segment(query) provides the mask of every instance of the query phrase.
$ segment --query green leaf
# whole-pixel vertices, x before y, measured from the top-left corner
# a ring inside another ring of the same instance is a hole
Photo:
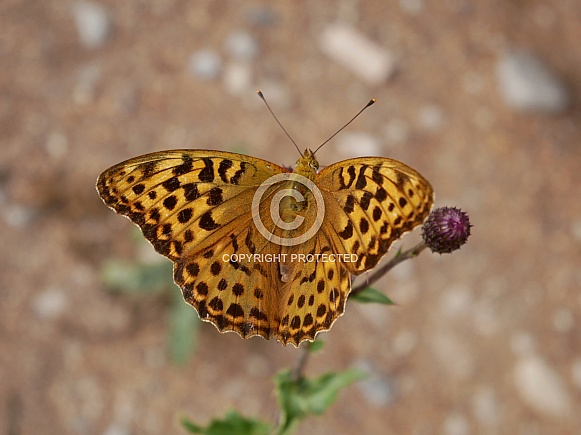
[[[354,382],[364,378],[366,374],[357,370],[349,370],[342,372],[330,372],[313,379],[303,378],[295,381],[290,370],[285,370],[275,375],[275,381],[277,396],[281,410],[281,422],[277,434],[282,435],[290,434],[299,421],[310,415],[320,415],[330,406],[334,403],[340,390]]]
[[[316,339],[315,341],[309,342],[306,343],[308,350],[311,353],[315,353],[321,351],[324,346],[324,341],[320,339]]]
[[[202,427],[195,424],[186,418],[182,419],[182,424],[189,433],[209,435],[267,435],[271,433],[272,429],[270,425],[257,419],[249,419],[242,416],[235,411],[229,411],[223,419],[213,419],[207,427]]]
[[[171,285],[173,291],[172,270],[172,266],[170,262],[165,261],[153,264],[146,265],[129,263],[118,259],[112,259],[105,262],[102,268],[102,278],[105,285],[110,288],[114,288],[127,293],[152,293],[161,291]]]
[[[180,292],[171,292],[180,296],[172,299],[171,309],[169,315],[169,336],[168,342],[169,354],[172,361],[179,365],[183,365],[188,362],[190,358],[193,354],[196,346],[196,341],[199,324],[199,319],[194,309],[189,305],[184,302]]]
[[[352,295],[349,298],[358,302],[363,303],[377,303],[387,305],[392,305],[395,303],[381,292],[371,287],[367,287],[359,293]]]

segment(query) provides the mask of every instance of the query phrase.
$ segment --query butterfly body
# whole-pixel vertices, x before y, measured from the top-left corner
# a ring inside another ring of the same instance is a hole
[[[264,160],[233,153],[204,150],[172,150],[148,154],[125,161],[106,170],[97,180],[97,190],[106,204],[138,225],[157,251],[174,262],[174,280],[180,287],[186,301],[197,309],[201,319],[213,323],[221,332],[234,331],[244,337],[258,335],[298,346],[303,340],[313,340],[318,332],[330,329],[334,321],[343,313],[351,284],[351,275],[358,275],[374,267],[395,239],[423,222],[433,205],[433,191],[427,180],[409,166],[391,159],[377,157],[357,158],[336,163],[321,170],[312,151],[306,150],[298,160],[293,171]],[[317,228],[310,237],[304,237],[308,228]],[[283,178],[279,183],[267,184],[273,178]]]

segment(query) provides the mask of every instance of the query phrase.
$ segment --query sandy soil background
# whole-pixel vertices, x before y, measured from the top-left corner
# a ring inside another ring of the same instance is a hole
[[[184,433],[177,420],[183,414],[202,424],[232,408],[271,421],[278,415],[271,379],[276,372],[295,363],[297,350],[258,338],[243,340],[234,334],[219,335],[211,324],[201,325],[196,354],[184,368],[170,364],[166,350],[168,321],[164,298],[111,295],[101,282],[102,263],[111,258],[152,262],[153,248],[135,241],[132,224],[104,207],[93,186],[101,170],[138,154],[170,148],[201,148],[238,151],[292,166],[297,153],[253,91],[262,89],[285,126],[302,148],[317,146],[374,96],[379,102],[317,155],[322,165],[365,153],[397,158],[420,170],[434,185],[438,205],[455,205],[469,212],[474,228],[469,244],[451,256],[425,253],[388,274],[377,286],[399,304],[395,307],[348,304],[346,314],[323,336],[327,346],[308,363],[307,375],[355,367],[370,371],[372,380],[349,387],[325,415],[306,421],[297,432],[315,434],[572,434],[581,432],[581,200],[581,128],[579,104],[581,78],[581,3],[573,0],[437,1],[420,0],[283,2],[233,1],[104,1],[89,4],[65,1],[3,0],[0,4],[0,289],[0,432],[10,434],[141,434]],[[510,106],[497,74],[502,58],[516,49],[535,54],[567,90],[562,106],[542,110]],[[394,61],[394,71],[378,78],[366,77],[373,55],[346,67],[323,50],[320,37],[335,22],[352,28]],[[403,246],[411,246],[418,235],[404,237]]]

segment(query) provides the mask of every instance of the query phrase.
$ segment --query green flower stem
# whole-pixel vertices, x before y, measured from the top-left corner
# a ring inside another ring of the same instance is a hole
[[[292,370],[292,378],[295,382],[301,380],[304,376],[304,370],[310,354],[311,353],[309,349],[309,343],[305,343],[301,346],[299,346],[299,355]]]
[[[366,277],[365,282],[358,285],[351,290],[350,295],[357,294],[377,281],[395,266],[404,261],[418,256],[427,246],[423,240],[415,246],[403,252],[399,252],[386,263],[374,272]]]

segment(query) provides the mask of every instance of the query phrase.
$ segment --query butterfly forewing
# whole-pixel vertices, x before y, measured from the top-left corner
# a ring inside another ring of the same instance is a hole
[[[249,210],[254,190],[266,179],[284,169],[267,162],[238,154],[214,151],[210,154],[203,150],[176,150],[150,154],[132,159],[114,166],[103,173],[98,179],[97,188],[105,203],[140,226],[144,235],[161,254],[173,260],[180,258],[185,253],[189,253],[217,239],[224,231],[225,226]]]
[[[340,162],[327,167],[317,175],[316,181],[324,193],[328,210],[326,214],[331,215],[322,228],[332,236],[335,248],[341,252],[354,255],[354,261],[345,263],[352,274],[359,274],[374,267],[382,256],[386,253],[393,242],[398,239],[406,232],[421,224],[428,215],[433,203],[433,192],[429,182],[409,166],[395,160],[384,158],[358,158]]]

